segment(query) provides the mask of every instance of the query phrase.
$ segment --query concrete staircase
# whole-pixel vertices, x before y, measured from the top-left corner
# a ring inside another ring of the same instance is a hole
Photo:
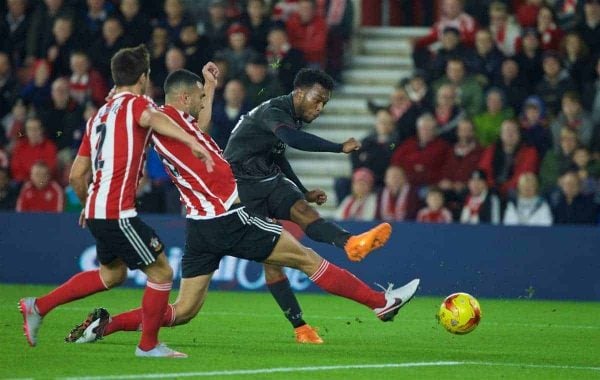
[[[358,30],[353,41],[355,47],[350,66],[344,74],[344,85],[335,91],[322,116],[307,127],[307,131],[332,141],[341,142],[351,137],[361,139],[372,131],[374,119],[367,109],[366,103],[369,98],[385,104],[394,86],[401,78],[409,76],[413,71],[411,55],[410,38],[425,35],[428,29],[420,28],[365,27]],[[306,187],[310,189],[320,188],[327,192],[330,199],[325,205],[319,207],[319,211],[325,216],[330,217],[335,210],[337,202],[333,189],[333,180],[337,177],[349,176],[351,171],[350,162],[346,154],[310,153],[289,149],[288,156],[292,166]]]

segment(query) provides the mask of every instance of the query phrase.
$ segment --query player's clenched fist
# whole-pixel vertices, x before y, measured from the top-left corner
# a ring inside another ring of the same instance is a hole
[[[359,149],[360,149],[361,145],[360,142],[353,138],[349,139],[343,143],[343,146],[342,151],[345,153],[350,153]]]

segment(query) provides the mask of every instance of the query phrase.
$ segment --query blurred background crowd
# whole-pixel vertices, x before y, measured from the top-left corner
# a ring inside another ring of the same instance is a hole
[[[0,0],[0,210],[61,212],[81,209],[68,183],[68,173],[83,133],[86,119],[96,111],[111,87],[110,58],[119,48],[146,43],[151,53],[151,95],[159,104],[163,97],[161,85],[170,72],[184,67],[198,73],[209,59],[218,65],[222,74],[214,106],[210,134],[223,149],[239,117],[265,100],[291,91],[294,75],[302,67],[324,68],[341,87],[358,8],[362,25],[431,26],[430,32],[412,41],[415,72],[407,78],[400,78],[387,103],[365,100],[376,119],[372,133],[362,140],[362,149],[350,155],[353,176],[335,180],[339,219],[544,225],[598,222],[600,191],[600,0],[513,0],[509,1],[415,0],[288,0],[271,2],[267,0],[150,0]],[[151,149],[138,194],[138,207],[141,212],[181,213],[177,192]]]

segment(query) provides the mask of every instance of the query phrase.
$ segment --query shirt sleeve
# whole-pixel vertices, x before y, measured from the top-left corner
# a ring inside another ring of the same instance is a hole
[[[280,127],[284,126],[292,128],[295,128],[295,122],[291,116],[286,112],[281,109],[277,108],[273,108],[263,113],[262,122],[270,131],[274,133]]]
[[[86,131],[82,139],[77,155],[85,157],[91,157],[91,151],[90,136],[88,132],[89,131],[86,127]]]
[[[133,100],[132,110],[134,119],[139,125],[141,117],[143,113],[146,109],[153,109],[157,108],[156,104],[149,98],[145,96],[140,96]]]

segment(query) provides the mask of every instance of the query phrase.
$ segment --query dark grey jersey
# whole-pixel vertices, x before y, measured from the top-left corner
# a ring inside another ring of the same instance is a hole
[[[232,132],[224,152],[225,157],[231,165],[236,179],[241,180],[258,180],[271,177],[280,172],[279,168],[274,162],[274,156],[284,154],[286,146],[274,133],[277,128],[284,126],[298,129],[303,126],[302,121],[296,118],[293,106],[292,95],[288,94],[268,100],[241,117]]]

